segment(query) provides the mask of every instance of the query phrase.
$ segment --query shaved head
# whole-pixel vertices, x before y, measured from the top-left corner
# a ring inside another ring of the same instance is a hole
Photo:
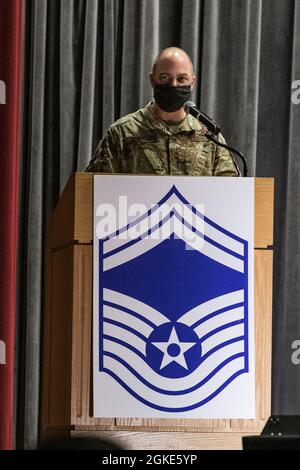
[[[177,122],[184,119],[186,115],[183,106],[184,102],[189,100],[193,89],[196,78],[193,69],[193,64],[188,54],[183,50],[177,47],[168,47],[160,52],[155,59],[152,70],[149,76],[151,84],[154,90],[154,110],[159,118],[166,121],[172,120]]]
[[[180,62],[187,66],[190,70],[190,73],[193,74],[193,65],[191,59],[187,53],[182,49],[177,47],[169,47],[159,52],[154,61],[152,69],[152,73],[155,73],[155,71],[157,67],[160,62]]]

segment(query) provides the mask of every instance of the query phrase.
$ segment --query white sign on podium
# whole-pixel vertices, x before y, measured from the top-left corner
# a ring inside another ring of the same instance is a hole
[[[255,419],[254,321],[254,178],[145,176],[123,175],[94,175],[94,311],[93,330],[94,374],[94,417],[193,418]]]

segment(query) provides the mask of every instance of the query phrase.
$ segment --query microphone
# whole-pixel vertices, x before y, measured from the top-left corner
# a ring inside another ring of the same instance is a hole
[[[221,130],[220,126],[208,116],[197,108],[195,103],[192,101],[187,101],[183,107],[185,112],[190,114],[205,125],[208,131],[205,134],[206,137],[217,145],[222,147],[234,153],[240,157],[243,163],[243,176],[247,177],[248,168],[246,159],[243,154],[234,148],[226,144],[219,141],[217,137]],[[232,155],[234,163],[236,164],[234,159]]]
[[[190,114],[205,125],[207,127],[208,131],[212,133],[213,135],[217,136],[221,130],[220,126],[208,116],[197,108],[195,103],[192,101],[187,101],[184,105],[183,107],[185,112]]]

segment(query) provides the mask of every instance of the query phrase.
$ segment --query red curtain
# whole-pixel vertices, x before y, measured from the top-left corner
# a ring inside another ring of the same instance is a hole
[[[18,183],[20,119],[20,91],[21,61],[22,13],[22,0],[0,0],[0,449],[11,449],[13,445],[12,427],[13,423],[13,391],[15,310],[16,296],[16,276],[18,217]]]

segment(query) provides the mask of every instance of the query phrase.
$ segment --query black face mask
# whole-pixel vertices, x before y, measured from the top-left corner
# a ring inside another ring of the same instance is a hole
[[[161,109],[166,112],[174,112],[182,108],[185,102],[191,100],[191,85],[179,86],[174,86],[167,84],[154,84],[154,98],[156,102]]]

